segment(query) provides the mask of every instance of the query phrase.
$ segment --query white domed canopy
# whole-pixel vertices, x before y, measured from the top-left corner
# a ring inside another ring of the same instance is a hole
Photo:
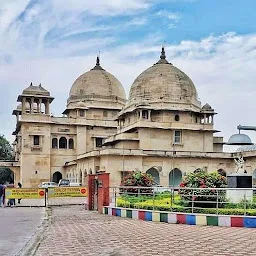
[[[245,134],[240,134],[241,133],[237,134],[233,134],[229,139],[227,144],[230,145],[251,145],[253,144],[249,136]]]
[[[111,105],[121,108],[123,107],[126,101],[125,91],[122,85],[119,80],[100,66],[99,57],[97,58],[96,66],[91,70],[83,74],[76,79],[72,86],[69,94],[68,103],[68,108],[73,107],[79,102],[84,102],[86,106],[96,106],[101,107]]]
[[[135,80],[130,90],[129,98],[124,111],[125,112],[141,104],[150,104],[152,107],[160,109],[189,110],[196,111],[200,111],[201,107],[201,103],[198,100],[197,92],[195,87],[191,79],[183,72],[177,68],[167,61],[164,48],[162,48],[160,59],[157,63],[140,74]]]

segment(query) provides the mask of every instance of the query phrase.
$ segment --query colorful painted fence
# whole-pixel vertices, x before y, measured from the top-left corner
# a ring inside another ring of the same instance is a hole
[[[146,210],[129,209],[123,208],[104,207],[103,213],[112,216],[116,216],[142,220],[146,221],[150,221],[170,223],[181,224],[198,225],[220,226],[225,227],[237,227],[256,228],[256,217],[242,216],[211,215],[201,214],[172,213]]]

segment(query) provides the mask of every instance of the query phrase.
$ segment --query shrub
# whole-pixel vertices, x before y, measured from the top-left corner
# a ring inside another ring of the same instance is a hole
[[[180,186],[182,189],[178,190],[184,205],[188,203],[191,205],[192,200],[195,206],[206,207],[216,207],[217,197],[218,192],[218,201],[223,203],[225,200],[225,191],[221,190],[217,192],[215,188],[223,188],[227,187],[227,182],[226,177],[221,175],[216,172],[208,173],[202,170],[195,173],[191,173],[187,175],[181,183]],[[205,188],[198,190],[189,189],[190,188]],[[220,203],[219,208],[222,204]]]
[[[127,186],[127,188],[120,188],[120,192],[123,193],[140,194],[152,194],[153,190],[152,188],[146,188],[148,187],[152,187],[154,183],[154,181],[152,175],[145,173],[139,172],[141,171],[137,171],[135,172],[129,172],[124,178],[120,185],[121,186]],[[132,187],[144,187],[142,188],[130,188]]]

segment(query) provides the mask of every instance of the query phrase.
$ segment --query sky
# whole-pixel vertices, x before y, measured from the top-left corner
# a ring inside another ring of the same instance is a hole
[[[17,104],[17,97],[32,81],[35,86],[41,83],[43,87],[50,91],[55,99],[51,105],[51,112],[55,116],[60,116],[65,108],[70,88],[77,77],[94,67],[96,57],[100,51],[101,66],[117,77],[123,85],[128,96],[130,86],[138,75],[153,64],[158,61],[162,45],[165,45],[167,58],[172,64],[186,73],[193,81],[197,89],[202,104],[209,103],[218,114],[215,118],[215,129],[222,131],[215,135],[224,136],[225,142],[232,134],[237,132],[236,125],[255,125],[256,100],[256,33],[255,18],[256,0],[111,0],[0,0],[0,134],[4,134],[11,142],[14,138],[11,133],[15,129],[16,119],[11,115]],[[256,141],[256,133],[249,133],[253,141]]]

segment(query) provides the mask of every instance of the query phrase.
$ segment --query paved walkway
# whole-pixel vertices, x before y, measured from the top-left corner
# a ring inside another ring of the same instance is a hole
[[[18,255],[18,253],[27,243],[32,237],[42,222],[42,218],[44,217],[44,208],[0,208],[0,255],[11,256]]]
[[[166,256],[244,256],[256,256],[256,229],[195,226],[176,224],[157,223],[103,215],[96,213],[86,211],[80,206],[68,207],[55,207],[52,212],[51,225],[47,228],[43,238],[36,254],[37,256],[54,255],[88,255],[109,255],[116,256],[120,255],[145,256],[153,255]]]

